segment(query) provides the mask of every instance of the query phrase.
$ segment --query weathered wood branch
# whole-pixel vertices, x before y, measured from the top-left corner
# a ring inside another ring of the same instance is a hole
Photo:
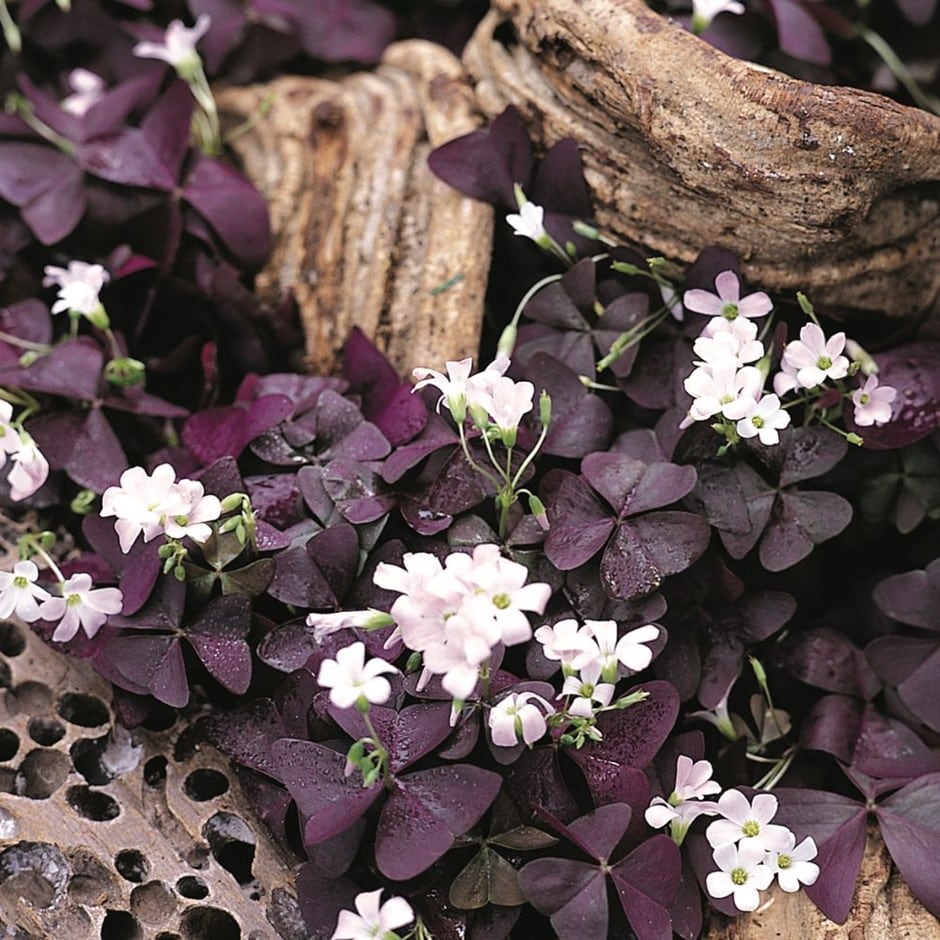
[[[329,372],[350,329],[357,325],[380,344],[403,375],[419,364],[439,368],[444,360],[476,355],[491,246],[492,210],[464,197],[436,179],[425,165],[431,148],[478,127],[481,118],[459,62],[443,48],[416,40],[391,46],[374,73],[357,73],[337,81],[295,77],[281,78],[266,85],[224,90],[218,97],[222,113],[235,123],[257,114],[262,101],[271,95],[271,113],[233,143],[248,175],[270,203],[275,242],[273,257],[256,281],[260,298],[274,306],[291,290],[299,305],[306,337],[308,365],[315,371]]]
[[[911,318],[931,309],[940,314],[940,118],[862,90],[814,85],[729,57],[652,11],[643,0],[494,0],[494,9],[482,23],[464,55],[482,107],[491,118],[511,102],[524,112],[532,132],[545,147],[567,135],[579,141],[600,224],[617,235],[686,263],[708,244],[727,246],[744,258],[746,276],[757,285],[776,290],[806,289],[818,304]]]

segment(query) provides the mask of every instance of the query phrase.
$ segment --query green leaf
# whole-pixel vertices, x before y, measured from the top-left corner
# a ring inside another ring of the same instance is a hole
[[[484,846],[457,876],[451,886],[449,894],[449,901],[454,907],[464,910],[475,910],[483,907],[490,903],[502,906],[518,906],[526,902],[518,884],[518,873],[509,862],[496,852]]]

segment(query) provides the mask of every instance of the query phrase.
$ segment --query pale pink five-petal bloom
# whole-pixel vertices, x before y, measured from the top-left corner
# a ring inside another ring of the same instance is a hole
[[[884,424],[891,420],[892,412],[892,404],[897,396],[897,389],[891,386],[880,385],[877,376],[869,374],[863,386],[852,393],[852,400],[854,407],[854,420],[856,425],[865,427]]]
[[[163,42],[142,41],[136,44],[132,51],[136,57],[155,58],[166,62],[183,73],[198,60],[197,43],[209,30],[212,18],[207,14],[201,14],[193,27],[187,27],[178,19],[172,21],[165,30]]]
[[[675,785],[667,801],[661,797],[654,798],[644,814],[647,822],[652,828],[660,828],[676,820],[683,831],[687,830],[690,824],[700,815],[716,815],[719,811],[718,804],[710,801],[703,801],[702,797],[721,793],[721,785],[710,777],[713,771],[711,763],[705,760],[694,761],[686,755],[679,755],[677,759]]]
[[[739,845],[731,843],[720,845],[713,853],[713,857],[720,870],[706,875],[706,888],[711,897],[720,898],[732,896],[733,903],[740,911],[754,911],[760,903],[760,891],[768,888],[773,880],[773,871],[764,863],[765,852],[751,841],[746,840]]]
[[[8,482],[10,486],[10,498],[14,501],[20,501],[32,495],[45,483],[49,473],[49,465],[47,460],[31,437],[25,433],[21,436],[19,449],[12,453],[12,466],[8,474]]]
[[[563,696],[572,695],[576,697],[568,704],[567,711],[569,715],[586,718],[593,717],[597,707],[609,706],[615,690],[615,684],[601,681],[601,667],[599,661],[592,661],[583,667],[578,676],[569,675],[565,678],[560,695]]]
[[[718,800],[719,810],[724,818],[711,823],[706,830],[706,837],[710,845],[714,848],[741,841],[759,846],[762,851],[784,851],[788,845],[791,833],[786,826],[769,824],[779,807],[776,797],[768,793],[758,793],[751,803],[739,790],[728,790]]]
[[[698,799],[705,796],[719,794],[722,786],[716,781],[711,779],[713,771],[711,763],[706,760],[693,761],[687,755],[680,755],[677,759],[674,793],[681,800]]]
[[[89,638],[94,637],[105,623],[109,615],[120,613],[124,597],[118,588],[105,588],[93,589],[92,577],[86,573],[77,573],[66,580],[61,587],[62,596],[51,596],[40,605],[41,618],[51,622],[59,621],[51,639],[56,642],[66,642],[72,639],[81,628]]]
[[[767,394],[762,397],[748,414],[737,422],[736,427],[737,433],[743,438],[752,438],[757,436],[762,444],[771,446],[779,443],[779,431],[787,427],[790,423],[790,413],[782,408],[779,397],[775,394]]]
[[[801,329],[799,339],[788,343],[784,350],[781,363],[781,371],[774,378],[774,391],[779,395],[798,388],[812,389],[829,379],[835,380],[843,378],[848,374],[849,360],[843,353],[846,341],[845,334],[840,332],[827,339],[821,328],[814,323],[807,323]]]
[[[730,363],[738,367],[761,360],[765,352],[763,344],[757,338],[757,326],[752,321],[742,318],[729,321],[722,317],[712,317],[693,345],[693,351],[699,358],[695,365],[719,366]]]
[[[365,659],[365,645],[358,641],[338,651],[334,659],[326,659],[321,662],[316,682],[322,687],[329,689],[329,699],[337,708],[350,708],[363,701],[369,704],[378,705],[387,702],[391,694],[391,687],[384,675],[399,673],[394,665],[379,658]]]
[[[598,645],[585,626],[580,626],[574,618],[567,618],[550,625],[541,626],[535,632],[534,637],[542,646],[543,655],[549,660],[559,661],[566,670],[578,671],[589,662],[596,660],[599,655]]]
[[[69,311],[87,316],[95,313],[101,308],[100,292],[110,279],[110,275],[102,265],[75,260],[71,260],[66,268],[47,265],[44,270],[43,286],[57,286],[59,295],[51,308],[52,315]]]
[[[101,76],[89,70],[82,68],[75,68],[68,74],[68,83],[73,92],[60,101],[60,107],[65,111],[77,117],[82,117],[104,97],[105,82]]]
[[[408,925],[414,918],[414,912],[406,900],[400,897],[390,897],[384,904],[380,904],[382,888],[371,892],[363,892],[357,895],[355,901],[356,913],[345,910],[340,912],[331,940],[386,940],[397,935],[393,932],[399,928]]]
[[[169,538],[180,539],[187,537],[200,544],[208,540],[212,533],[209,522],[217,520],[221,514],[221,502],[215,495],[205,495],[203,485],[197,481],[182,479],[176,483],[171,492],[171,497],[166,507],[165,533]]]
[[[606,681],[616,681],[618,663],[634,672],[639,672],[646,668],[652,660],[652,652],[646,644],[658,639],[660,630],[654,625],[648,624],[630,631],[618,639],[618,630],[616,622],[612,620],[603,621],[585,620],[585,626],[597,645],[597,657],[600,663],[603,677]]]
[[[544,225],[544,208],[532,202],[524,202],[517,213],[506,215],[506,221],[513,229],[515,235],[526,237],[540,244],[548,238]]]
[[[546,718],[555,712],[551,704],[538,694],[531,692],[509,693],[490,709],[488,720],[492,741],[496,746],[510,747],[522,742],[527,745],[531,745],[542,737],[547,729]]]
[[[772,302],[765,292],[756,292],[741,298],[740,293],[740,281],[733,271],[724,271],[717,275],[715,282],[717,294],[700,289],[689,290],[684,293],[683,302],[688,310],[714,317],[720,316],[732,321],[738,317],[752,318],[764,316],[772,310]]]
[[[812,837],[807,837],[797,847],[795,835],[791,832],[788,847],[781,851],[766,852],[765,864],[776,876],[781,889],[789,893],[799,890],[801,885],[811,885],[815,883],[820,871],[819,866],[811,860],[817,857],[817,847]]]
[[[737,421],[746,415],[755,404],[762,388],[763,377],[759,369],[750,365],[738,369],[733,363],[713,368],[696,368],[684,381],[684,388],[694,400],[689,410],[689,418],[695,421],[705,420],[719,414],[730,420]]]
[[[39,603],[51,598],[49,592],[37,584],[39,570],[32,561],[22,560],[15,564],[12,572],[0,571],[0,619],[7,619],[14,614],[26,622],[33,622],[41,618]]]

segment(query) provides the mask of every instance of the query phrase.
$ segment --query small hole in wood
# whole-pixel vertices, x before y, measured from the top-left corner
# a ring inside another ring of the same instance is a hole
[[[12,689],[12,672],[8,662],[4,659],[0,659],[0,688],[5,689]]]
[[[229,789],[229,782],[226,776],[218,770],[207,768],[194,770],[186,777],[183,783],[183,791],[191,799],[198,802],[207,801],[223,794]]]
[[[0,730],[0,761],[7,761],[12,759],[16,754],[19,748],[19,736],[13,731],[5,728]]]
[[[20,842],[0,852],[0,884],[13,894],[34,907],[43,908],[50,907],[62,897],[68,878],[69,871],[67,862],[60,850],[51,844],[32,842]]]
[[[68,887],[69,899],[78,904],[94,907],[103,907],[114,903],[118,896],[117,884],[113,874],[88,848],[76,848],[68,853],[71,876]]]
[[[84,727],[97,727],[106,724],[110,721],[110,713],[104,702],[96,696],[84,693],[67,693],[60,699],[57,710],[60,716],[70,723]]]
[[[14,783],[14,790],[18,795],[37,800],[47,799],[64,783],[71,771],[71,764],[67,755],[56,750],[36,749],[26,755],[18,770]]]
[[[167,922],[176,910],[177,900],[170,888],[160,881],[153,881],[143,885],[140,885],[132,890],[130,898],[131,911],[144,923],[156,925]]]
[[[149,759],[144,766],[143,773],[145,783],[149,786],[155,788],[163,785],[166,781],[168,760],[160,755]]]
[[[148,860],[141,852],[135,849],[127,849],[120,852],[115,856],[114,863],[116,870],[125,880],[135,883],[142,883],[150,872],[150,866]]]
[[[94,790],[84,785],[76,785],[69,788],[66,794],[66,799],[69,805],[81,816],[92,821],[107,821],[117,818],[122,810],[116,800],[108,794],[101,791]]]
[[[179,934],[170,932],[162,932],[156,935],[155,940],[182,940]]]
[[[176,891],[183,897],[194,900],[201,900],[206,898],[209,893],[209,888],[203,879],[197,876],[188,875],[179,878],[176,884]]]
[[[221,909],[210,907],[192,907],[183,914],[180,924],[183,937],[187,940],[241,940],[241,931],[239,925],[231,915]]]
[[[210,849],[217,862],[234,876],[239,884],[244,885],[252,882],[252,868],[255,852],[255,837],[251,830],[242,819],[232,813],[220,812],[210,818],[203,827],[203,835],[209,844]]]
[[[142,940],[143,932],[135,917],[127,911],[109,910],[102,923],[100,934],[101,940]]]
[[[8,621],[0,622],[0,653],[11,658],[15,657],[23,653],[26,643],[25,637],[19,627],[13,623]]]
[[[187,852],[185,858],[190,867],[196,870],[204,870],[208,865],[211,854],[209,848],[204,844],[196,844]]]
[[[27,730],[31,738],[38,744],[49,747],[55,744],[63,738],[66,732],[65,726],[59,721],[53,718],[35,717],[29,720]]]
[[[15,687],[14,694],[20,711],[31,715],[47,713],[51,710],[53,699],[52,691],[45,684],[34,681],[26,681]]]

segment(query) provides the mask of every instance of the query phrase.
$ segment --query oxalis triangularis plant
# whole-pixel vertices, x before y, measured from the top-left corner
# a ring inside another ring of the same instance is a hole
[[[432,936],[697,937],[706,903],[728,914],[757,908],[771,886],[807,892],[830,918],[846,918],[870,817],[917,897],[938,913],[940,762],[937,758],[938,564],[937,344],[926,341],[870,355],[801,298],[774,298],[745,286],[736,257],[708,248],[686,271],[613,244],[595,229],[574,141],[562,141],[536,162],[518,114],[508,110],[491,127],[436,150],[430,165],[444,179],[500,209],[491,300],[496,328],[479,369],[469,361],[422,364],[406,383],[360,333],[348,339],[342,376],[310,377],[260,365],[229,392],[210,375],[218,362],[203,345],[200,360],[210,394],[178,403],[156,344],[162,333],[136,329],[134,278],[149,270],[152,309],[175,316],[170,271],[188,267],[227,309],[244,302],[222,257],[253,267],[238,226],[204,192],[221,179],[249,207],[260,197],[215,155],[210,103],[200,100],[196,44],[213,43],[212,25],[196,24],[127,45],[170,65],[166,88],[136,89],[145,117],[104,107],[109,122],[131,120],[123,146],[156,147],[174,194],[150,197],[183,227],[159,229],[157,260],[125,245],[79,255],[70,228],[106,182],[127,199],[126,232],[136,233],[134,181],[91,180],[96,131],[62,122],[38,88],[27,85],[18,113],[37,138],[0,142],[17,167],[44,159],[72,173],[70,216],[54,218],[40,196],[23,202],[6,232],[59,246],[41,276],[4,311],[2,455],[10,502],[36,510],[51,526],[22,537],[20,562],[0,576],[0,613],[19,616],[65,652],[86,658],[114,684],[116,709],[130,727],[207,700],[216,708],[210,734],[241,766],[259,816],[303,857],[297,896],[314,937]],[[51,119],[76,139],[71,152],[40,134]],[[102,121],[98,99],[54,106]],[[108,93],[69,72],[70,96]],[[194,112],[199,151],[188,152]]]

